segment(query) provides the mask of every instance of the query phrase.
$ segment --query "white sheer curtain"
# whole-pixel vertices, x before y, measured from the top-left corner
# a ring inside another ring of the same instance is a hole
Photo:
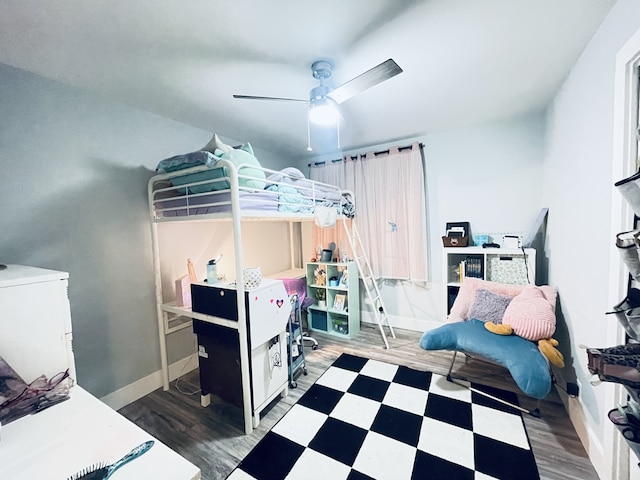
[[[370,260],[374,274],[378,278],[405,280],[420,282],[427,281],[427,233],[425,181],[421,147],[417,142],[407,147],[393,147],[388,150],[344,157],[341,162],[329,162],[311,166],[310,179],[337,185],[344,189],[353,191],[355,196],[356,214],[354,220]],[[336,242],[340,248],[340,240]]]

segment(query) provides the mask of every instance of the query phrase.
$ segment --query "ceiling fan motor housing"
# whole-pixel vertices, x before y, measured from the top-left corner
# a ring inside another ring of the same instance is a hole
[[[313,105],[318,103],[328,98],[328,94],[332,89],[325,85],[323,81],[331,76],[334,65],[330,60],[315,60],[311,66],[313,77],[320,80],[320,85],[314,88],[310,92],[310,103]]]
[[[330,88],[324,85],[320,85],[312,89],[310,93],[310,102],[314,103],[313,102],[327,97],[328,93],[332,90]]]
[[[330,77],[332,73],[334,66],[332,62],[328,60],[317,60],[312,63],[311,67],[313,75],[313,77],[322,81]]]

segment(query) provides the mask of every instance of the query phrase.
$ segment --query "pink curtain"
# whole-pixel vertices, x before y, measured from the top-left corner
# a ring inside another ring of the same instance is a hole
[[[427,281],[427,232],[425,180],[421,147],[418,142],[406,147],[394,147],[384,151],[348,156],[337,162],[311,166],[310,179],[334,184],[354,192],[356,209],[355,223],[367,252],[375,276],[379,278],[418,281]],[[327,239],[319,232],[313,239]],[[337,235],[336,245],[343,241]]]
[[[325,228],[321,228],[316,225],[314,225],[312,232],[313,251],[315,253],[318,248],[323,249],[328,249],[331,243],[335,243],[336,249],[333,256],[341,260],[342,254],[346,252],[349,259],[352,259],[353,255],[350,249],[349,242],[341,219],[338,219],[334,227]],[[351,219],[347,220],[347,225],[351,228]]]

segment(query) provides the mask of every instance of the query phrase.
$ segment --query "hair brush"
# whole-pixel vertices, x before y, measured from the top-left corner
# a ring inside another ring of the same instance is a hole
[[[130,461],[140,456],[149,450],[153,445],[155,441],[151,440],[144,443],[138,446],[133,449],[119,460],[111,464],[98,463],[85,468],[68,478],[67,480],[107,480],[118,469]]]

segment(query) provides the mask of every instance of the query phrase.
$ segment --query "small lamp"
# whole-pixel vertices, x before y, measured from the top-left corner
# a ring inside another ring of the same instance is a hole
[[[320,125],[328,126],[336,124],[339,118],[339,113],[337,105],[334,100],[328,97],[324,97],[322,98],[316,99],[310,103],[308,115],[311,122]]]

